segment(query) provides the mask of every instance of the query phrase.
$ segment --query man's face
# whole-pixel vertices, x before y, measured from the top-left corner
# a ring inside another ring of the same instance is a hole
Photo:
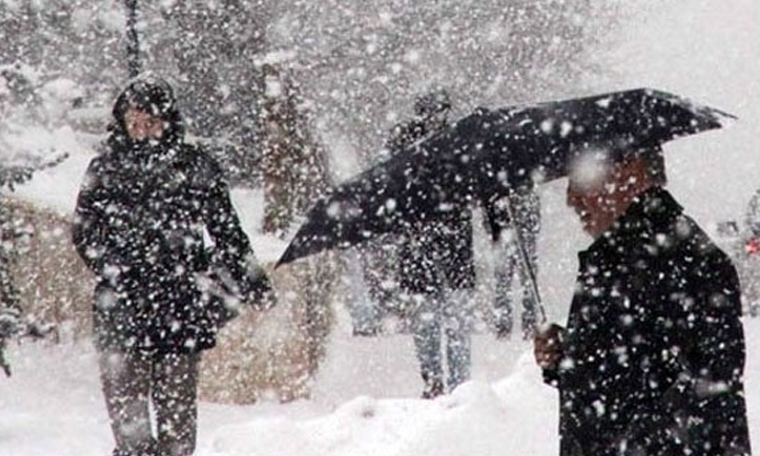
[[[141,141],[141,140],[158,139],[162,137],[164,130],[164,122],[160,117],[154,116],[134,107],[129,107],[124,118],[126,132],[131,139]]]
[[[608,229],[627,208],[630,201],[630,197],[625,190],[625,174],[619,165],[611,164],[602,159],[582,157],[573,167],[570,173],[566,199],[567,205],[574,209],[579,218],[585,231],[594,238],[598,237]]]
[[[429,131],[435,131],[445,126],[448,122],[448,113],[444,110],[432,114],[425,119],[426,125]]]

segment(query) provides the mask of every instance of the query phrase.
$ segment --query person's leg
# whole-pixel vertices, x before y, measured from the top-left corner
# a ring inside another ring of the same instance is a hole
[[[537,322],[537,303],[532,289],[533,283],[529,273],[524,267],[520,267],[520,279],[522,291],[522,297],[523,309],[521,326],[523,337],[527,340],[532,338],[536,328]],[[533,277],[537,280],[538,274],[537,263],[537,235],[533,230],[525,229],[523,237],[528,263],[533,273]]]
[[[447,381],[448,390],[452,391],[463,382],[469,380],[471,373],[471,335],[472,325],[471,290],[467,289],[454,290],[447,294],[444,314],[445,318],[446,350],[449,375]]]
[[[513,325],[513,316],[511,298],[511,293],[512,283],[515,266],[514,247],[509,239],[505,239],[512,234],[506,231],[502,233],[502,238],[495,243],[495,258],[494,277],[495,281],[494,296],[495,327],[497,338],[507,338],[511,333]]]
[[[155,454],[155,442],[151,430],[149,407],[150,382],[151,372],[149,355],[142,353],[127,353],[112,351],[100,351],[98,358],[101,382],[107,410],[116,446],[113,455],[118,456],[151,456]]]
[[[381,316],[377,304],[373,301],[370,290],[372,283],[372,252],[366,248],[362,250],[352,249],[347,255],[351,302],[349,309],[353,325],[353,334],[360,336],[370,336],[378,334],[381,326]]]
[[[423,393],[423,398],[432,398],[444,393],[443,374],[443,368],[441,354],[441,326],[440,303],[438,298],[431,294],[416,294],[411,297],[415,305],[414,324],[414,340],[417,358],[420,364],[421,373],[425,386]]]
[[[736,267],[742,287],[742,299],[747,307],[745,310],[753,317],[760,315],[760,278],[757,277],[757,271],[760,271],[760,253],[748,254],[743,250],[744,246],[742,243],[742,249],[735,254],[736,262]]]
[[[158,436],[158,445],[163,456],[189,456],[194,453],[196,442],[197,412],[197,388],[200,353],[192,354],[168,354],[156,357],[154,365],[153,387],[152,396],[156,416]]]

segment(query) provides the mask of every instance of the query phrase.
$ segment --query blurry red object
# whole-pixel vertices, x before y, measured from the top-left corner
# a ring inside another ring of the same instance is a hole
[[[748,255],[757,254],[760,250],[760,239],[756,238],[750,238],[745,245],[745,250]]]

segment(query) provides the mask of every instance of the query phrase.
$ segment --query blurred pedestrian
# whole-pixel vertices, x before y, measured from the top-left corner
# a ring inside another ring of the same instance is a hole
[[[751,316],[756,316],[760,314],[760,189],[753,194],[748,204],[745,217],[746,235],[742,238],[743,244],[736,250],[742,250],[734,253],[739,257],[740,272],[743,288],[743,296],[746,301],[746,306]]]
[[[186,142],[182,120],[170,85],[158,76],[144,75],[132,80],[118,97],[113,108],[113,122],[102,154],[92,160],[85,176],[77,202],[72,239],[80,256],[97,277],[94,308],[94,330],[104,396],[116,445],[113,456],[184,456],[193,454],[196,442],[198,369],[201,352],[214,346],[217,330],[234,310],[201,290],[201,278],[210,276],[209,267],[225,287],[244,302],[255,301],[263,305],[262,298],[269,288],[267,278],[255,260],[248,238],[241,227],[219,165],[203,150]],[[211,255],[203,239],[208,236],[215,245]],[[156,433],[152,431],[150,408],[154,412]]]
[[[411,309],[414,341],[424,383],[423,398],[433,398],[452,390],[470,377],[471,354],[471,297],[475,282],[475,272],[473,260],[471,210],[448,210],[444,209],[435,219],[423,220],[408,227],[399,244],[399,287],[403,305]],[[448,117],[451,107],[448,93],[443,89],[435,89],[417,98],[414,105],[415,118],[394,128],[387,147],[392,153],[405,153],[407,148],[414,143],[437,133],[448,127]],[[449,374],[444,375],[444,360]]]
[[[507,196],[485,204],[486,221],[492,238],[494,250],[494,278],[495,282],[494,295],[495,325],[497,338],[507,338],[511,335],[513,327],[513,314],[512,295],[515,275],[518,275],[518,285],[522,307],[521,320],[522,337],[529,340],[533,336],[537,321],[536,308],[536,297],[532,291],[534,286],[533,280],[537,277],[537,239],[540,229],[540,201],[535,186],[531,185],[516,189]],[[524,265],[522,257],[521,248],[526,256]]]
[[[665,189],[666,180],[664,160],[660,146],[635,148],[606,145],[582,154],[570,174],[566,203],[577,212],[585,231],[594,239],[590,247],[580,253],[577,282],[566,328],[553,325],[535,336],[535,356],[548,382],[558,387],[560,396],[560,452],[562,456],[679,455],[707,456],[750,455],[750,447],[743,383],[745,348],[741,317],[740,290],[735,267]]]
[[[0,249],[0,367],[7,377],[11,375],[10,365],[5,356],[5,350],[8,341],[18,336],[22,331],[21,310],[18,304],[17,293],[11,281],[6,258]]]
[[[0,367],[7,376],[11,376],[11,369],[5,355],[5,349],[9,341],[23,335],[26,326],[23,320],[19,294],[11,270],[15,245],[20,236],[13,222],[13,212],[3,201],[0,207]]]

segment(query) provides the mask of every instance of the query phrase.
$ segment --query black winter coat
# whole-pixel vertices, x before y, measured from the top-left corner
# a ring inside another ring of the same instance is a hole
[[[644,193],[612,227],[579,256],[580,264],[576,289],[562,343],[563,357],[557,369],[544,371],[546,380],[559,386],[561,450],[562,456],[647,455],[749,455],[749,441],[743,385],[745,350],[741,317],[740,292],[736,272],[729,259],[683,211],[667,191],[656,187]]]
[[[209,260],[204,239],[205,230],[215,244],[215,253],[234,278],[242,283],[246,275],[247,261],[252,261],[253,253],[230,200],[227,186],[217,163],[200,149],[178,140],[156,146],[132,147],[122,134],[114,133],[107,142],[108,150],[91,162],[78,198],[72,238],[77,250],[88,266],[98,276],[94,321],[97,345],[102,349],[130,350],[139,349],[169,352],[193,352],[212,347],[215,343],[219,307],[204,299],[196,283],[196,274],[206,270]]]
[[[445,288],[456,289],[474,288],[476,278],[473,258],[471,213],[466,210],[446,213],[436,219],[417,224],[405,233],[399,251],[400,270],[399,275],[400,287],[411,293],[436,293]]]
[[[472,237],[472,217],[470,209],[443,212],[437,218],[416,223],[408,228],[401,238],[399,249],[399,284],[402,289],[410,293],[439,293],[443,288],[458,289],[474,288],[476,276],[473,258]],[[386,146],[392,154],[403,153],[405,148],[422,139],[436,133],[428,130],[423,121],[418,119],[394,127],[391,133],[391,138]]]

